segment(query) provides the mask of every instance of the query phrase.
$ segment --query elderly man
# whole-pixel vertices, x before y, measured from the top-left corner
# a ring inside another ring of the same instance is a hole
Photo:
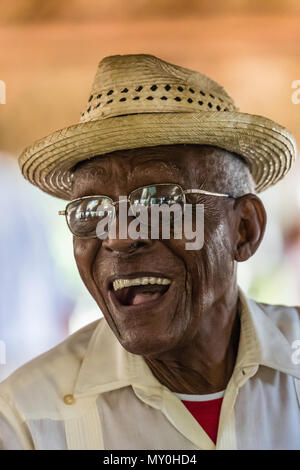
[[[299,308],[260,304],[247,298],[237,284],[236,273],[237,263],[249,259],[260,245],[266,225],[266,214],[262,203],[256,194],[274,184],[287,173],[296,154],[295,140],[284,128],[266,118],[240,113],[222,87],[202,74],[171,64],[149,55],[110,56],[100,62],[88,104],[80,123],[55,133],[25,150],[19,160],[23,175],[42,190],[70,201],[63,212],[74,238],[74,255],[82,279],[105,317],[88,325],[48,352],[21,367],[0,385],[0,442],[4,449],[295,449],[300,447],[299,390],[299,361],[293,359],[293,344],[300,338]],[[120,236],[121,214],[120,196],[124,197],[129,210],[127,223],[135,220],[132,208],[138,203],[150,211],[158,203],[183,207],[204,207],[203,246],[199,249],[186,249],[186,234],[175,236],[175,213],[171,221],[171,237]],[[112,222],[105,236],[97,230],[106,210]]]

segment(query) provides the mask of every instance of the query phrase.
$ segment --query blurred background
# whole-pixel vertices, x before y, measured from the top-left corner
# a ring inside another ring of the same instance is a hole
[[[64,208],[65,203],[41,192],[22,178],[17,165],[17,157],[24,147],[55,130],[77,122],[86,103],[98,62],[107,55],[130,53],[148,53],[156,55],[167,61],[200,71],[222,84],[242,111],[266,116],[287,127],[300,143],[300,105],[292,102],[292,83],[300,78],[300,4],[298,0],[223,0],[88,0],[0,0],[0,80],[6,84],[6,104],[0,104],[0,193],[1,197],[0,290],[0,381],[23,363],[54,346],[79,328],[102,315],[79,278],[72,251],[72,238],[62,217],[58,217],[57,211]],[[268,212],[268,225],[264,240],[256,255],[249,262],[239,264],[239,284],[249,296],[263,302],[292,305],[300,303],[300,166],[298,161],[284,180],[260,195]]]

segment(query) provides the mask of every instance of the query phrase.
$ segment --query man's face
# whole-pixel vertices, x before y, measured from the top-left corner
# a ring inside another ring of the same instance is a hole
[[[81,239],[74,237],[74,254],[80,274],[86,286],[96,301],[114,333],[124,348],[133,353],[153,357],[162,353],[187,346],[202,328],[202,335],[208,325],[205,315],[232,285],[235,280],[235,265],[232,254],[231,241],[233,226],[231,218],[232,199],[198,195],[191,197],[188,202],[204,203],[205,236],[203,249],[199,250],[185,250],[186,239],[154,240],[108,239]],[[84,164],[75,171],[73,198],[103,194],[117,201],[120,195],[125,196],[138,187],[155,183],[178,183],[185,189],[199,188],[204,181],[203,189],[214,191],[213,183],[209,178],[209,158],[207,154],[213,150],[201,146],[163,146],[150,148],[120,151]],[[160,285],[129,287],[114,292],[113,281],[122,278],[128,279],[150,277],[167,279],[171,282],[167,287]]]

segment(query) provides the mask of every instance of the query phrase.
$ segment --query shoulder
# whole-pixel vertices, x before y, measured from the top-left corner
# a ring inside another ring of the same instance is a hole
[[[25,410],[37,409],[40,402],[55,403],[62,396],[72,390],[80,367],[90,340],[93,333],[97,327],[103,320],[102,318],[87,325],[70,336],[53,348],[26,363],[11,374],[10,376],[0,383],[0,397],[7,402],[26,412]]]

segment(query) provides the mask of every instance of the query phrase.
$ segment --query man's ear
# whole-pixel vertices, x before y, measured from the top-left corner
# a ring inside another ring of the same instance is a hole
[[[238,198],[237,198],[234,204],[234,208],[236,224],[236,233],[234,251],[234,259],[239,262],[246,261],[255,253],[261,242],[265,231],[267,217],[263,202],[254,194],[248,194]]]

